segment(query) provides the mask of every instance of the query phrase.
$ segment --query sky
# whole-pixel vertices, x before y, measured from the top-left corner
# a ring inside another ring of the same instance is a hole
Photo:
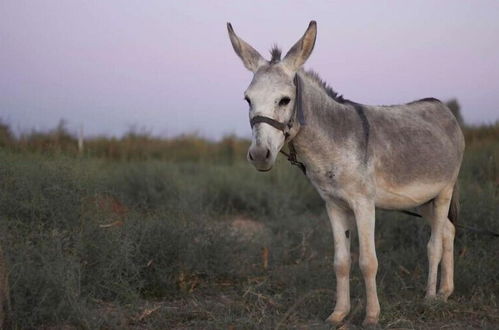
[[[268,58],[268,51],[275,42],[286,52],[303,34],[310,20],[317,20],[318,34],[314,51],[304,68],[314,69],[337,91],[347,98],[363,104],[396,104],[433,96],[443,100],[458,98],[465,121],[472,124],[491,123],[499,119],[499,1],[337,1],[194,1],[84,0],[0,0],[0,120],[9,124],[18,133],[52,129],[61,118],[67,121],[69,130],[76,132],[82,126],[86,135],[120,136],[132,128],[167,137],[193,132],[215,140],[229,133],[244,137],[251,136],[243,93],[252,77],[232,50],[226,30],[226,22],[231,22],[237,34]]]

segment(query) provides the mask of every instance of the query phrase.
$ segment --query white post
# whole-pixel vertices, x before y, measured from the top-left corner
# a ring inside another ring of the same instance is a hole
[[[83,128],[83,124],[81,124],[80,127],[78,137],[78,150],[80,155],[82,155],[84,150],[84,137]]]

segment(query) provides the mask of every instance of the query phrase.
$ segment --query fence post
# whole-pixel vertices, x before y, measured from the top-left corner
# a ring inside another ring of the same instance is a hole
[[[78,151],[80,155],[82,155],[84,151],[84,139],[83,124],[81,124],[80,127],[78,137]]]

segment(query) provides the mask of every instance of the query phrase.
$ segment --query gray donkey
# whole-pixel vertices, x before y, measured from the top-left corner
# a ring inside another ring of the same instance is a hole
[[[356,228],[359,238],[359,262],[366,289],[366,314],[364,325],[377,324],[381,307],[377,298],[376,279],[378,264],[375,248],[375,208],[398,210],[416,209],[431,225],[431,236],[427,246],[429,268],[426,298],[446,300],[453,291],[453,245],[458,205],[456,182],[464,150],[464,138],[458,123],[449,109],[437,99],[429,98],[402,105],[388,106],[374,106],[358,104],[340,97],[313,72],[305,72],[302,67],[314,48],[317,30],[316,22],[312,21],[302,37],[281,60],[281,51],[275,47],[272,51],[272,59],[268,62],[252,47],[236,35],[231,25],[227,25],[232,46],[244,65],[254,76],[244,95],[250,107],[249,116],[252,129],[252,141],[247,154],[248,161],[259,171],[270,171],[282,146],[288,142],[291,162],[301,165],[308,178],[324,200],[334,234],[334,267],[336,275],[336,306],[327,320],[338,325],[350,311],[349,275],[351,266],[350,247],[351,234]],[[441,261],[441,283],[437,294],[437,272]]]

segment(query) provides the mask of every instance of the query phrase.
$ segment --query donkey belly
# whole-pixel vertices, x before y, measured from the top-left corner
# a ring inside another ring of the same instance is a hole
[[[434,101],[421,101],[412,104],[394,107],[385,107],[375,108],[370,114],[370,119],[372,123],[372,144],[374,157],[374,174],[376,185],[376,200],[379,207],[394,209],[406,208],[420,205],[432,199],[445,187],[455,182],[459,170],[464,148],[464,140],[459,126],[453,115],[442,103]]]
[[[384,209],[406,209],[416,207],[425,203],[436,197],[449,182],[444,183],[414,183],[401,186],[393,186],[385,184],[378,184],[376,188],[376,197],[375,202],[377,207]]]

